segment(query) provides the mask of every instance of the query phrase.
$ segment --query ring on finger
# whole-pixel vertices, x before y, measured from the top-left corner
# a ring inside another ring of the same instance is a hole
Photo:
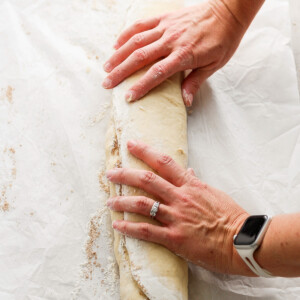
[[[155,218],[159,208],[160,202],[156,201],[156,203],[155,201],[150,211],[150,214],[151,218],[155,219],[153,218]]]

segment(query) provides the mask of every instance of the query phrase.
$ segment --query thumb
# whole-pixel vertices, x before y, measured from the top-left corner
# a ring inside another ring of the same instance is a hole
[[[209,77],[211,73],[211,71],[200,69],[202,68],[197,68],[192,71],[184,80],[182,84],[182,94],[183,100],[186,106],[189,107],[191,106],[195,95],[198,90],[205,79]]]

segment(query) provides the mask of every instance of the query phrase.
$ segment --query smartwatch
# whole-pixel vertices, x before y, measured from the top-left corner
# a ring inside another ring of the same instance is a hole
[[[270,272],[266,271],[258,265],[253,256],[254,252],[260,245],[271,221],[271,217],[266,215],[254,215],[247,218],[241,228],[237,235],[233,236],[233,244],[235,248],[243,260],[252,271],[254,273],[259,276],[264,277],[273,277]]]

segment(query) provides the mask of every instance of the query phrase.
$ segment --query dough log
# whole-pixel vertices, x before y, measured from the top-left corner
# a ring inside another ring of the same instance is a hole
[[[171,156],[176,162],[185,167],[187,163],[187,142],[186,113],[181,94],[181,73],[176,74],[149,93],[139,101],[130,104],[125,101],[125,92],[148,70],[145,68],[131,76],[113,90],[113,96],[111,118],[111,123],[107,133],[106,152],[106,168],[121,167],[150,170],[148,166],[128,153],[126,144],[128,140],[133,139],[142,141]],[[164,247],[156,244],[126,237],[114,231],[114,252],[119,266],[120,280],[120,294],[122,300],[136,300],[140,299],[163,300],[186,300],[188,296],[188,270],[187,263]],[[148,1],[135,1],[128,12],[127,23],[131,23],[137,19],[148,17],[170,11],[170,8],[175,9],[180,7],[181,1]],[[110,196],[121,195],[144,195],[153,198],[153,196],[135,188],[110,184]],[[138,222],[156,222],[149,218],[135,214],[111,212],[111,220],[122,219]]]

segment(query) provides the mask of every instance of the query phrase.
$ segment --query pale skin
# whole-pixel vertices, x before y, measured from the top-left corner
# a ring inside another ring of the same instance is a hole
[[[171,158],[138,141],[131,141],[127,143],[129,152],[149,165],[155,172],[118,168],[107,172],[108,179],[113,182],[138,187],[159,199],[161,203],[156,218],[160,222],[160,226],[146,223],[134,223],[126,221],[114,221],[113,227],[125,235],[161,244],[185,259],[212,271],[249,276],[255,276],[238,255],[233,246],[233,238],[249,214],[226,194],[200,181],[195,175],[192,169],[185,170],[174,162]],[[139,69],[151,63],[156,62],[149,70],[126,94],[126,101],[135,101],[139,99],[164,80],[178,71],[193,70],[182,82],[182,94],[184,103],[188,106],[192,105],[193,99],[202,82],[227,62],[232,56],[255,15],[263,3],[263,0],[211,0],[194,7],[146,20],[142,20],[125,30],[119,37],[115,46],[117,52],[105,63],[104,68],[109,74],[102,85],[106,88],[112,88]],[[274,217],[261,245],[254,256],[259,265],[276,276],[291,277],[300,276],[300,213],[280,215]],[[148,216],[155,200],[140,196],[121,196],[109,199],[108,205],[112,210],[131,212]]]
[[[182,82],[182,94],[184,102],[187,106],[191,106],[196,93],[203,81],[224,65],[231,57],[237,48],[243,36],[263,1],[259,0],[210,0],[199,5],[183,9],[179,11],[148,19],[138,21],[120,35],[115,45],[116,52],[108,60],[104,65],[104,70],[110,73],[102,83],[104,88],[113,88],[134,72],[149,64],[155,63],[142,78],[129,89],[125,96],[127,101],[134,101],[139,99],[160,83],[178,71],[193,70]]]
[[[143,143],[135,141],[128,141],[128,151],[151,167],[156,172],[121,168],[112,169],[107,172],[107,178],[112,182],[136,187],[145,191],[159,199],[161,203],[156,218],[161,225],[154,225],[146,223],[138,223],[121,220],[113,222],[113,228],[128,236],[161,244],[183,258],[207,269],[217,272],[250,276],[255,276],[242,260],[233,246],[233,236],[238,233],[241,226],[249,214],[241,207],[227,194],[204,183],[197,178],[192,169],[185,169],[180,166],[170,157],[160,153]],[[280,215],[274,217],[265,236],[261,246],[255,253],[255,259],[263,268],[271,272],[274,276],[291,277],[300,276],[300,214]],[[149,216],[154,200],[143,196],[118,196],[108,200],[107,204],[110,209],[117,211],[123,211]]]

